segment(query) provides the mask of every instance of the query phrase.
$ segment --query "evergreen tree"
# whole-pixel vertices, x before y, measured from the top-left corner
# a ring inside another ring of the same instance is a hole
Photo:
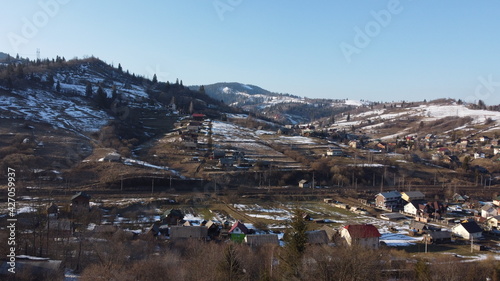
[[[179,85],[179,79],[177,77],[175,85]]]
[[[152,83],[154,83],[154,84],[158,83],[157,76],[158,75],[154,74],[152,79]]]
[[[108,108],[108,98],[106,93],[103,89],[101,85],[100,84],[96,93],[96,100],[99,106],[100,106],[103,108]]]
[[[61,90],[61,86],[59,81],[58,80],[56,86],[56,90],[59,94]]]
[[[291,222],[290,227],[287,231],[284,238],[286,245],[283,249],[283,253],[280,256],[282,263],[285,276],[282,277],[289,280],[293,277],[300,279],[299,272],[300,265],[302,264],[302,258],[306,248],[307,239],[308,240],[306,231],[308,227],[304,218],[304,212],[299,209],[295,209],[293,213],[293,217]]]
[[[345,120],[350,121],[350,113],[348,113],[347,118],[347,119]]]
[[[55,82],[54,77],[51,73],[49,75],[48,73],[47,81],[47,85],[52,88]]]
[[[205,89],[203,85],[201,85],[199,89],[199,91],[201,94],[205,94]]]
[[[23,79],[24,77],[24,71],[23,66],[22,64],[18,64],[17,67],[16,71],[16,75],[19,79]]]
[[[113,85],[112,88],[112,94],[111,98],[113,102],[114,101],[117,100],[118,96],[117,89],[116,90],[116,85]]]
[[[118,71],[121,73],[123,70],[121,65],[119,62],[118,67]]]
[[[85,95],[85,96],[90,98],[91,96],[92,98],[93,93],[92,86],[90,82],[87,82],[86,86]]]

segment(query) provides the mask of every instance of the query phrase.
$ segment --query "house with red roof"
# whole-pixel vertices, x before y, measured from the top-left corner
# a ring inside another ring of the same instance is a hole
[[[242,242],[243,241],[245,237],[249,232],[248,228],[242,223],[240,221],[236,221],[238,222],[235,222],[228,232],[232,241],[238,242]]]
[[[347,225],[343,227],[340,231],[340,235],[345,241],[349,246],[356,245],[360,245],[360,246],[372,249],[378,249],[379,245],[379,239],[381,235],[376,227],[370,224],[361,224],[359,225]]]

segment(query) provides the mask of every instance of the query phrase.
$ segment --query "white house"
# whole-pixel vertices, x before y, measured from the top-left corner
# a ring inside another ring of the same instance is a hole
[[[404,213],[407,214],[414,216],[417,216],[418,212],[418,204],[410,202],[405,205],[404,206]]]
[[[349,246],[355,245],[359,245],[368,248],[374,249],[378,249],[379,245],[379,237],[381,236],[377,228],[370,224],[365,224],[363,225],[348,225],[342,228],[340,232],[340,235],[345,241]]]
[[[493,204],[497,206],[500,206],[500,196],[497,196],[497,197],[493,199]]]
[[[475,241],[475,239],[479,239],[482,235],[482,230],[475,221],[466,221],[458,224],[453,227],[452,228],[452,233],[456,236],[469,240],[471,240],[472,237]]]
[[[487,218],[490,217],[499,215],[498,208],[498,207],[489,204],[485,204],[481,209],[481,217]]]
[[[495,228],[499,229],[498,228],[500,219],[500,216],[494,216],[489,218],[488,217],[487,223],[490,227]]]

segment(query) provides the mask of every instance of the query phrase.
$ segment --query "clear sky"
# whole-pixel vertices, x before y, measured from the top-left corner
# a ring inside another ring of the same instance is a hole
[[[362,1],[356,0],[302,0],[197,0],[137,1],[59,0],[13,1],[0,0],[0,51],[25,57],[35,58],[38,47],[42,58],[60,55],[68,59],[93,55],[135,73],[150,77],[156,73],[160,81],[181,79],[185,85],[196,85],[220,82],[239,82],[256,85],[272,91],[311,97],[362,99],[374,101],[414,101],[439,98],[453,98],[471,101],[482,99],[487,104],[500,104],[500,1],[479,1],[445,0],[441,1],[405,0]]]

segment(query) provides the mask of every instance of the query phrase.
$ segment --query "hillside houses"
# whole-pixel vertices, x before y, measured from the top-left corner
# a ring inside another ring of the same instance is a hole
[[[482,237],[482,235],[483,231],[475,221],[464,221],[452,227],[452,231],[453,235],[469,240],[473,240],[472,239],[476,240]]]

